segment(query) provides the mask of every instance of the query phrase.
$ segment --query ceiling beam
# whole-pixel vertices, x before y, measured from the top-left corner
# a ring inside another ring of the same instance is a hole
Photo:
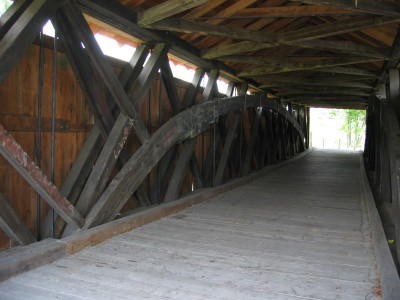
[[[303,48],[315,49],[337,53],[349,54],[359,56],[371,57],[382,58],[389,58],[390,52],[383,49],[376,48],[355,43],[350,41],[334,40],[328,40],[317,39],[308,41],[297,42],[292,45]],[[291,45],[290,43],[287,45]]]
[[[362,12],[357,12],[353,10],[345,9],[341,9],[323,6],[317,5],[297,5],[297,6],[263,7],[248,8],[241,10],[238,14],[238,16],[242,17],[264,17],[277,18],[294,17],[294,18],[306,16],[324,16],[351,15],[362,14]]]
[[[151,24],[190,9],[201,5],[207,2],[209,0],[168,0],[148,9],[139,15],[138,22],[139,25],[143,26]]]
[[[358,68],[350,67],[336,67],[332,68],[326,68],[318,69],[317,71],[319,72],[335,74],[344,74],[349,75],[356,76],[360,77],[361,76],[372,78],[376,78],[377,76],[376,74],[370,71]]]
[[[225,20],[229,19],[258,18],[295,18],[309,16],[334,16],[357,15],[361,15],[366,14],[360,11],[356,11],[347,9],[343,9],[331,7],[316,5],[294,5],[290,6],[271,6],[257,7],[245,8],[239,11],[235,14],[230,16],[216,16],[201,16],[195,15],[191,16],[190,14],[184,16],[185,19],[210,20],[214,20],[218,19]]]
[[[310,48],[314,46],[309,42],[319,39],[366,29],[371,27],[400,22],[400,18],[395,18],[375,17],[373,18],[340,21],[314,26],[309,26],[303,29],[280,33],[274,33],[248,32],[244,30],[235,34],[235,39],[242,39],[248,41],[218,46],[210,49],[203,54],[203,58],[217,58],[223,56],[261,50],[281,45],[297,46]],[[162,29],[176,31],[195,32],[205,34],[218,34],[219,36],[232,37],[229,31],[225,31],[226,26],[206,25],[203,23],[189,21],[191,25],[184,22],[180,22],[179,26],[163,26]],[[337,50],[339,46],[329,45],[324,46],[322,40],[319,44],[320,47],[332,47]],[[350,49],[355,44],[349,44]]]
[[[294,87],[302,88],[307,87],[322,87],[351,88],[355,88],[369,90],[373,89],[372,85],[366,83],[360,82],[352,82],[332,80],[333,81],[306,80],[294,80],[286,81],[272,80],[262,84],[259,88],[265,89],[274,88]]]
[[[247,64],[259,65],[263,65],[268,66],[270,70],[270,74],[284,73],[293,71],[314,70],[323,68],[327,68],[339,66],[353,65],[355,64],[370,63],[384,60],[380,58],[342,58],[323,59],[319,61],[308,62],[302,63],[304,62],[284,62],[287,58],[273,58],[266,56],[255,56],[233,55],[231,56],[225,56],[220,58],[220,60],[225,61]]]
[[[317,89],[313,91],[311,90],[296,89],[292,89],[288,91],[283,91],[276,94],[277,96],[282,97],[292,97],[297,96],[301,97],[306,96],[331,96],[329,97],[336,96],[348,96],[367,97],[371,94],[362,90],[352,89]]]
[[[394,16],[400,16],[400,7],[386,2],[373,0],[321,0],[323,1],[317,0],[290,0],[296,2],[300,2],[310,4],[322,5],[337,8],[350,10],[354,12],[373,14],[377,15]]]
[[[204,35],[210,35],[226,37],[230,37],[234,39],[250,40],[252,41],[264,43],[276,43],[276,35],[269,33],[264,33],[257,31],[248,30],[239,28],[222,25],[218,25],[199,22],[181,19],[168,19],[155,23],[144,26],[153,29],[162,30],[166,30],[184,33],[194,33]]]
[[[238,76],[243,77],[258,77],[267,75],[283,73],[292,72],[298,72],[314,70],[318,70],[318,72],[328,73],[343,74],[361,76],[373,77],[377,77],[376,74],[369,71],[357,68],[343,67],[336,67],[340,66],[340,62],[336,62],[338,63],[314,65],[316,66],[314,68],[311,64],[309,67],[300,66],[306,64],[293,64],[292,66],[276,67],[265,66],[256,68],[253,68],[243,72],[239,73]]]
[[[298,98],[289,99],[290,102],[303,105],[320,108],[335,108],[362,109],[366,109],[367,103],[367,99],[361,98],[357,98],[351,99],[348,97],[342,98],[338,97],[330,99],[315,97],[317,98],[306,98],[302,99]]]
[[[155,42],[170,44],[170,53],[199,67],[206,69],[220,69],[226,78],[235,82],[242,82],[242,80],[236,76],[235,70],[217,61],[213,61],[202,58],[200,50],[187,42],[171,34],[159,31],[148,30],[137,25],[137,20],[138,18],[136,13],[130,10],[127,10],[125,6],[114,0],[78,0],[78,5],[84,12],[100,21],[108,24],[112,24],[112,26],[126,33],[151,44]],[[257,90],[256,83],[250,81],[250,85]]]

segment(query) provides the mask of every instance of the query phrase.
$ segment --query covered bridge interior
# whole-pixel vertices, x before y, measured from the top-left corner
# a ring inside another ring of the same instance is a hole
[[[400,4],[396,1],[350,0],[303,1],[255,0],[14,0],[0,17],[0,249],[0,299],[289,299],[400,299],[399,263],[400,253],[400,129],[398,119],[400,111]],[[319,151],[310,148],[310,107],[362,109],[367,111],[365,149],[362,154]],[[43,27],[50,20],[54,30],[49,37]],[[101,38],[109,42],[106,51],[101,44]]]

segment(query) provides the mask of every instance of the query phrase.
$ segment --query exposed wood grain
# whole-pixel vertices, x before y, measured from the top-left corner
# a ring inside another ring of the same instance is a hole
[[[226,99],[220,99],[202,104],[196,105],[172,118],[153,134],[147,143],[143,144],[135,153],[114,178],[87,216],[85,226],[86,229],[113,219],[146,176],[150,171],[173,145],[179,142],[196,136],[207,128],[210,124],[214,123],[217,117],[225,114],[231,111],[252,107],[263,106],[274,110],[289,121],[296,129],[302,140],[304,140],[304,134],[294,118],[284,109],[275,102],[269,101],[262,97],[256,96],[247,96],[245,103],[242,97],[238,97]]]
[[[6,32],[8,33],[2,33],[0,52],[0,81],[2,81],[24,52],[30,45],[36,36],[39,29],[47,20],[65,1],[47,0],[35,0],[27,7],[22,7],[25,8],[21,15],[19,10],[14,11],[13,17],[19,15],[17,22],[12,18],[7,18],[10,22],[15,21]],[[19,4],[15,3],[14,7]]]
[[[290,300],[301,298],[325,299],[368,298],[375,300],[382,298],[377,294],[379,275],[376,271],[376,256],[367,214],[360,202],[358,154],[341,154],[318,151],[302,159],[265,173],[256,180],[225,193],[214,199],[148,225],[131,232],[126,231],[177,211],[189,205],[190,201],[164,204],[162,212],[159,207],[113,222],[114,226],[102,225],[67,241],[67,251],[73,252],[102,241],[104,237],[112,237],[117,232],[127,232],[106,242],[44,267],[11,279],[0,285],[1,296],[17,299],[26,298],[27,293],[41,297],[44,291],[53,298],[64,296],[67,292],[69,297],[77,296],[92,299],[118,297],[122,299],[159,299],[160,294],[176,299],[201,299],[213,297],[217,294],[230,298],[234,297],[259,299]],[[96,276],[100,269],[107,278]],[[337,168],[338,164],[346,168]],[[310,184],[311,177],[315,185]],[[315,281],[319,284],[309,284]]]
[[[21,245],[25,245],[30,244],[36,241],[36,240],[28,228],[18,216],[15,211],[10,205],[2,194],[0,194],[0,227],[9,237],[17,242]]]
[[[237,13],[238,16],[257,17],[283,18],[287,17],[294,18],[308,16],[317,16],[340,15],[350,15],[359,14],[363,12],[358,11],[343,9],[339,9],[330,7],[326,7],[318,5],[301,5],[299,6],[286,6],[266,7],[246,8]]]
[[[70,202],[62,196],[56,186],[48,180],[48,179],[11,135],[6,131],[2,125],[0,125],[0,153],[43,198],[66,222],[79,229],[83,223],[83,218]]]
[[[211,49],[207,50],[203,57],[208,58],[214,58],[222,56],[229,55],[258,50],[274,47],[280,44],[296,45],[296,43],[302,43],[314,40],[333,36],[356,31],[371,27],[394,23],[398,23],[400,19],[396,18],[375,17],[375,18],[348,20],[323,24],[319,26],[310,26],[298,30],[294,30],[277,34],[271,34],[263,36],[262,33],[243,34],[241,38],[249,40],[251,37],[255,43],[247,42],[242,42],[218,46]],[[211,33],[217,32],[220,34],[224,34],[224,27],[220,31],[216,25]],[[253,35],[257,35],[257,40],[254,40]],[[203,33],[206,32],[206,28],[202,28]],[[204,25],[198,24],[196,26],[202,26]],[[263,42],[259,41],[263,38]],[[208,27],[212,25],[207,25]]]
[[[343,8],[357,12],[361,12],[366,13],[379,15],[394,16],[400,16],[400,8],[394,4],[386,2],[370,0],[364,0],[360,1],[352,0],[325,0],[321,1],[317,0],[290,0],[292,1],[301,2],[311,4],[323,5],[331,7]]]
[[[209,0],[167,0],[143,12],[139,17],[138,24],[142,26],[145,26],[177,14],[186,11],[190,9],[201,5],[207,2]]]

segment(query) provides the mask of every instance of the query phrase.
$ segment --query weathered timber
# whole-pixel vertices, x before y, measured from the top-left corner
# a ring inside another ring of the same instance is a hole
[[[325,0],[321,1],[317,0],[292,0],[290,1],[301,2],[311,4],[322,5],[332,7],[340,8],[353,11],[355,12],[359,12],[378,15],[391,16],[400,16],[400,8],[397,6],[391,3],[381,1],[367,0],[358,1],[354,0]]]
[[[121,112],[118,117],[115,123],[93,168],[77,203],[76,207],[82,215],[86,215],[104,189],[109,180],[110,176],[125,145],[132,128],[134,127],[134,120],[130,118],[125,114]],[[120,79],[126,81],[120,83],[125,86],[125,90],[131,89],[133,85],[137,87],[134,91],[133,99],[136,101],[148,91],[151,83],[147,82],[152,80],[157,72],[160,65],[165,54],[166,49],[165,45],[158,45],[146,65],[134,81],[129,81],[129,76]],[[73,228],[67,226],[64,235],[71,233]],[[141,61],[144,55],[138,55],[135,59]],[[129,105],[134,107],[133,101]],[[142,190],[140,196],[145,193]],[[128,155],[124,161],[128,160]],[[146,128],[146,134],[149,135]]]
[[[177,159],[173,173],[169,182],[164,201],[168,202],[177,199],[181,190],[182,185],[184,176],[188,165],[193,156],[197,140],[198,139],[194,138],[193,139],[186,141],[181,145],[180,150],[180,154]],[[209,73],[209,79],[205,88],[203,92],[203,98],[206,101],[210,101],[214,94],[216,87],[216,82],[219,74],[218,70],[214,70]]]
[[[357,76],[357,78],[364,77],[376,78],[377,74],[371,71],[366,70],[364,69],[353,67],[334,67],[332,68],[318,69],[317,72],[336,74],[341,74]]]
[[[214,180],[214,187],[223,183],[223,178],[224,172],[226,168],[229,156],[232,150],[232,145],[235,138],[237,134],[237,130],[241,120],[241,115],[237,113],[235,113],[233,117],[230,125],[228,131],[223,148],[222,152],[221,157],[218,164],[216,174]]]
[[[181,99],[179,98],[176,86],[176,83],[171,70],[169,63],[168,57],[165,55],[163,64],[161,66],[161,77],[163,81],[167,94],[170,103],[173,111],[176,113],[180,111]]]
[[[145,126],[131,102],[118,79],[115,75],[111,67],[105,59],[85,19],[77,7],[72,4],[65,4],[60,10],[63,14],[66,20],[69,22],[69,26],[73,32],[84,45],[89,59],[96,70],[102,79],[111,97],[118,105],[122,112],[125,112],[130,118],[134,120],[134,125],[135,131],[139,139],[143,142],[149,138],[149,135]],[[64,32],[64,36],[68,34],[70,32]]]
[[[88,135],[77,156],[60,189],[60,193],[69,200],[72,204],[76,203],[85,183],[102,148],[104,139],[101,133],[101,130],[96,123]],[[62,220],[54,216],[52,212],[48,212],[41,230],[41,237],[50,237],[62,231],[64,223]],[[55,220],[55,224],[53,224],[54,218]]]
[[[78,202],[78,206],[82,205],[78,199],[89,175],[105,143],[105,137],[109,132],[101,128],[97,122],[89,134],[76,159],[60,191],[62,195],[68,198],[70,202],[74,204]],[[143,64],[147,56],[148,45],[141,45],[137,50],[128,64],[123,69],[120,74],[119,78],[122,85],[126,86],[136,79],[143,67]],[[50,211],[46,217],[42,231],[42,237],[49,237],[53,235],[57,236],[62,232],[64,223],[57,217],[53,226],[53,215]],[[91,69],[82,68],[82,64],[77,70],[78,74],[85,73]],[[97,92],[93,85],[88,91],[89,95]],[[85,198],[89,203],[93,196],[85,193]],[[107,111],[114,110],[112,103]],[[70,232],[73,228],[70,226],[66,232]],[[82,213],[81,208],[77,207],[78,211]],[[80,63],[86,64],[86,60]],[[98,185],[91,185],[93,187]]]
[[[18,172],[32,187],[67,223],[79,229],[83,223],[83,218],[70,202],[62,196],[56,186],[48,180],[48,179],[11,135],[6,130],[0,123],[0,153]]]
[[[269,57],[251,56],[225,56],[218,58],[221,60],[247,64],[260,65],[266,65],[263,68],[265,74],[276,74],[290,72],[309,70],[314,70],[328,68],[358,64],[375,62],[384,60],[380,58],[355,58],[351,59],[344,58],[332,59],[328,59],[321,62],[300,63],[287,63],[268,58]],[[239,76],[243,76],[240,73]]]
[[[32,1],[21,0],[17,0],[12,3],[12,4],[0,17],[0,40],[5,34],[12,26],[18,19],[25,10],[31,3],[30,2]]]
[[[113,126],[114,120],[107,98],[104,84],[98,84],[102,81],[93,66],[90,62],[88,56],[87,51],[81,47],[81,40],[75,33],[72,26],[61,11],[57,13],[52,22],[63,42],[67,58],[73,70],[79,81],[80,85],[86,96],[86,98],[96,118],[96,122],[101,131],[103,138],[106,138],[107,134]]]
[[[93,168],[76,205],[76,209],[83,215],[86,215],[97,199],[102,192],[108,181],[115,166],[117,160],[125,144],[126,143],[120,141],[126,141],[131,131],[134,122],[127,116],[123,114],[120,114],[117,119],[107,139]],[[69,234],[68,225],[65,234]]]
[[[53,239],[48,239],[28,245],[10,249],[0,252],[0,282],[18,274],[52,262],[66,255],[65,247],[65,243],[61,241]]]
[[[263,33],[239,28],[235,28],[227,26],[204,23],[181,19],[170,19],[155,23],[150,26],[151,28],[161,30],[165,30],[188,33],[195,33],[203,35],[212,35],[225,37],[229,37],[235,39],[240,39],[249,40],[262,43],[273,43],[277,41],[275,41],[276,35],[269,33]]]
[[[357,31],[376,26],[400,22],[400,18],[392,18],[378,17],[380,18],[356,19],[354,20],[340,21],[324,24],[317,26],[310,26],[299,30],[295,30],[282,33],[273,34],[269,34],[266,36],[251,42],[242,42],[225,45],[217,46],[206,51],[203,55],[204,58],[214,58],[246,52],[255,51],[273,47],[282,44],[296,46],[299,42],[300,46],[306,42],[310,42],[314,40],[333,36]],[[249,33],[241,38],[249,40]],[[310,44],[304,44],[310,49]],[[224,30],[220,30],[219,33],[222,34]],[[260,39],[265,40],[260,43]],[[217,27],[214,31],[218,31]]]
[[[145,26],[177,14],[201,5],[207,2],[209,0],[168,0],[148,9],[139,15],[138,25]]]
[[[164,44],[157,44],[153,50],[151,55],[145,67],[135,81],[126,88],[129,99],[133,99],[131,100],[129,105],[132,106],[132,101],[134,105],[132,109],[140,110],[144,100],[144,98],[148,91],[151,85],[152,81],[156,78],[158,70],[162,67],[165,59],[166,54],[168,51],[168,46]]]
[[[294,98],[289,98],[292,102],[315,107],[326,108],[338,108],[361,109],[366,109],[368,102],[368,98],[355,98],[347,96],[340,96],[328,98],[320,96],[320,97],[309,96],[305,97],[300,97],[298,96]]]
[[[128,86],[137,79],[141,72],[143,68],[143,66],[146,60],[149,53],[149,46],[145,44],[141,44],[135,51],[133,56],[127,65],[124,67],[119,76],[119,80],[124,87]]]
[[[250,171],[254,153],[254,149],[258,135],[258,134],[262,112],[261,110],[256,109],[256,114],[252,125],[252,129],[250,139],[248,143],[247,144],[246,151],[242,167],[242,175],[248,175]]]
[[[189,62],[201,68],[208,69],[212,69],[217,68],[224,72],[224,74],[229,79],[236,82],[241,82],[242,80],[235,76],[235,71],[231,68],[221,63],[201,58],[201,53],[199,49],[191,45],[187,42],[170,34],[159,31],[154,31],[143,28],[137,25],[137,16],[133,11],[129,10],[118,2],[114,0],[79,0],[78,4],[85,12],[106,23],[110,24],[119,29],[146,42],[153,42],[155,41],[168,44],[170,47],[170,53]],[[256,88],[256,84],[252,83],[252,87]]]
[[[292,5],[288,6],[264,7],[246,8],[240,11],[235,17],[239,16],[242,17],[248,17],[277,18],[293,18],[315,16],[323,16],[352,15],[363,14],[363,12],[344,9],[320,6],[321,5],[299,5],[295,6]]]
[[[219,150],[222,137],[218,126],[221,119],[210,127],[210,138],[211,138],[208,149],[207,153],[204,160],[204,167],[203,174],[208,186],[212,185],[214,179],[215,173],[217,166],[216,166],[218,158]]]
[[[194,104],[196,99],[196,95],[198,94],[200,87],[200,85],[205,73],[204,69],[200,68],[196,69],[194,77],[193,77],[191,85],[188,87],[185,93],[184,97],[182,101],[183,103],[182,108],[186,109]]]
[[[296,133],[300,135],[301,141],[304,141],[304,134],[296,119],[277,103],[267,100],[263,97],[255,96],[246,96],[246,102],[242,96],[232,98],[218,99],[214,101],[206,102],[192,107],[172,118],[153,134],[149,141],[140,147],[114,178],[91,210],[87,217],[84,227],[86,229],[113,219],[150,171],[173,145],[189,138],[193,138],[208,128],[210,124],[214,123],[219,116],[224,115],[231,111],[239,110],[245,108],[262,106],[266,108],[274,110],[289,121],[291,125],[295,127]]]
[[[291,163],[300,159],[310,152],[304,152],[291,161],[286,161],[280,164],[268,167],[263,170],[242,178],[235,179],[223,185],[212,188],[207,188],[178,200],[171,203],[166,203],[140,211],[111,222],[96,227],[86,231],[81,231],[61,240],[47,239],[37,243],[0,252],[0,281],[3,281],[13,276],[50,263],[63,257],[74,254],[88,247],[94,246],[115,236],[132,230],[136,228],[155,221],[207,200],[220,194],[226,192],[255,180],[283,166]]]
[[[20,219],[15,211],[8,202],[5,198],[4,195],[0,194],[0,227],[3,232],[6,233],[9,238],[15,241],[21,245],[26,245],[37,241],[31,232],[21,219]]]
[[[178,96],[176,88],[176,83],[171,70],[168,58],[166,55],[164,64],[161,69],[161,74],[163,79],[164,85],[166,88],[168,97],[170,102],[173,109],[174,115],[180,112],[182,107],[180,105],[185,104],[186,100],[181,101],[181,100]],[[203,179],[200,172],[196,168],[199,164],[196,157],[194,155],[192,158],[194,161],[194,163],[190,165],[192,172],[193,176],[194,176],[197,183],[202,186],[203,184]],[[197,77],[192,80],[197,80]],[[186,92],[184,96],[186,98]],[[190,97],[190,94],[187,96]],[[191,98],[194,100],[194,97]]]
[[[198,68],[196,71],[191,83],[186,90],[184,97],[180,106],[181,109],[185,109],[193,105],[199,90],[201,82],[205,73],[204,69]],[[175,157],[176,147],[174,147],[166,153],[162,159],[159,164],[159,175],[161,182],[159,183],[161,186],[161,191],[164,191],[164,186],[168,185],[169,178],[165,176],[167,173],[172,162]],[[204,186],[202,175],[199,169],[197,159],[193,159],[191,165],[191,170],[197,181],[198,186]]]
[[[328,67],[324,68],[316,68],[313,70],[323,73],[341,74],[357,76],[363,76],[372,78],[376,78],[377,76],[376,74],[370,71],[359,68],[353,67]],[[268,75],[277,74],[287,72],[306,72],[311,70],[304,69],[302,70],[298,69],[298,70],[285,71],[279,68],[276,69],[268,67],[257,67],[259,68],[254,68],[250,70],[239,73],[239,76],[244,77],[264,77]]]
[[[19,59],[35,38],[41,27],[51,15],[53,15],[56,11],[65,1],[49,0],[35,0],[27,7],[23,7],[23,12],[19,15],[22,10],[18,9],[13,16],[20,16],[16,19],[11,17],[6,17],[12,24],[9,28],[6,33],[3,33],[0,46],[0,82],[5,78],[9,71]]]
[[[385,49],[375,48],[370,46],[366,46],[362,44],[355,43],[350,41],[318,39],[314,40],[305,41],[293,43],[293,46],[304,48],[316,49],[325,51],[329,51],[357,56],[373,57],[378,58],[383,58],[387,59],[391,54]]]
[[[288,87],[289,84],[292,87],[334,87],[349,88],[353,88],[369,90],[373,89],[372,85],[367,83],[354,81],[355,82],[347,81],[343,81],[339,79],[329,80],[304,79],[290,78],[276,78],[270,77],[272,78],[260,78],[260,81],[263,82],[260,87],[261,88],[284,87]]]
[[[288,90],[276,93],[278,94],[276,95],[281,97],[300,96],[305,96],[309,95],[316,96],[335,96],[339,95],[348,96],[369,97],[370,93],[360,90],[354,89],[316,89],[312,90],[300,89],[289,88]]]

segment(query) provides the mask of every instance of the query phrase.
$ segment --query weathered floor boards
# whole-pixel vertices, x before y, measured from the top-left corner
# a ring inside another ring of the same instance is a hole
[[[375,267],[376,263],[369,235],[368,223],[360,202],[359,154],[314,151],[307,156],[281,168],[258,180],[199,205],[117,237],[72,256],[13,278],[0,284],[0,299],[202,299],[257,299],[261,300],[336,299],[360,300],[378,299],[374,293],[378,290]]]

